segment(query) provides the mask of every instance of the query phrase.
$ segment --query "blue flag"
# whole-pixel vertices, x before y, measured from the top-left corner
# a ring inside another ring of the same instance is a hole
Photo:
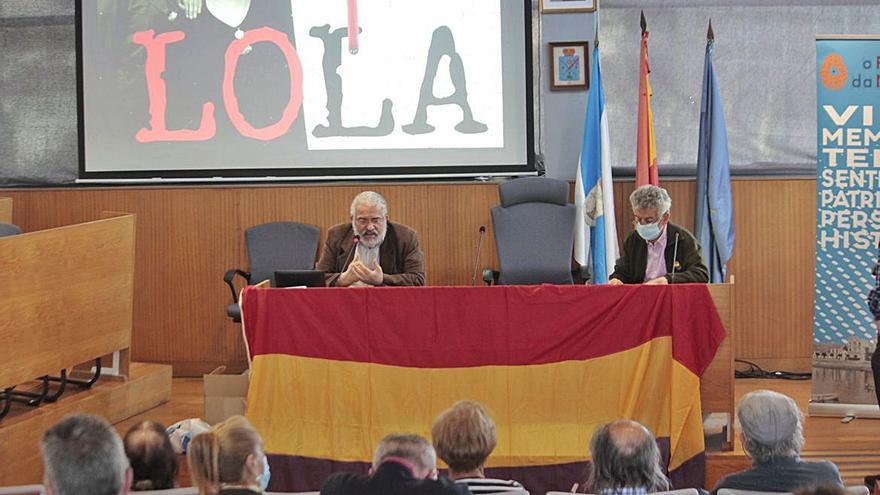
[[[618,253],[610,154],[610,146],[607,117],[605,113],[605,97],[601,77],[599,49],[594,47],[590,76],[591,86],[588,97],[582,146],[576,180],[575,202],[578,212],[575,229],[575,260],[582,266],[591,266],[592,283],[607,283],[609,275],[613,272]]]
[[[735,240],[735,229],[733,217],[733,204],[730,180],[728,146],[721,99],[712,62],[713,41],[708,41],[706,49],[701,110],[696,189],[695,236],[701,245],[710,276],[710,283],[723,283],[726,276],[726,265],[732,254]]]

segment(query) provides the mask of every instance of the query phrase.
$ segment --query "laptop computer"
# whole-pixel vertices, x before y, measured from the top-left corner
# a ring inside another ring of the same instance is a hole
[[[310,287],[325,287],[325,275],[323,271],[315,270],[278,270],[274,272],[275,278],[275,287],[283,288],[284,287],[297,287],[301,286]]]

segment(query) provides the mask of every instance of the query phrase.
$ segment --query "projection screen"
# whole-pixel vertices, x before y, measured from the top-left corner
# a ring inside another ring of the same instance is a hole
[[[513,175],[534,172],[531,66],[531,12],[529,0],[128,0],[85,0],[77,2],[78,33],[80,178],[85,180],[166,178],[179,180],[236,179]]]

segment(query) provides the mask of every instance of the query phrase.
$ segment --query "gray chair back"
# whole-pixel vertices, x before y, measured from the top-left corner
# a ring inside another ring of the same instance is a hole
[[[517,179],[501,184],[499,190],[501,205],[491,208],[500,272],[498,283],[504,285],[518,285],[549,283],[554,284],[572,284],[571,261],[574,239],[576,207],[568,202],[569,190],[568,182],[556,179],[530,177]]]
[[[314,269],[320,232],[318,227],[311,225],[294,222],[272,222],[251,227],[245,231],[245,238],[247,249],[251,284],[256,284],[266,279],[271,280],[272,286],[275,286],[274,274],[276,270],[307,270]]]
[[[0,237],[3,237],[20,234],[22,233],[22,229],[16,225],[7,223],[0,222]]]

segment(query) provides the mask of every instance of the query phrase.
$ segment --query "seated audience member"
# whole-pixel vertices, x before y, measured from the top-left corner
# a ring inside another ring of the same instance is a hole
[[[445,478],[437,478],[436,454],[431,444],[421,436],[409,434],[390,434],[381,440],[375,452],[369,476],[350,473],[337,473],[329,477],[322,486],[320,493],[325,495],[466,495],[470,493],[465,485],[455,483]]]
[[[48,495],[108,495],[129,493],[132,473],[119,435],[107,421],[100,417],[84,414],[76,414],[68,416],[45,432],[42,438],[41,448],[44,467],[44,484]]]
[[[350,209],[350,222],[337,225],[330,229],[316,269],[326,272],[328,286],[420,286],[425,285],[424,257],[420,247],[417,233],[405,225],[389,221],[387,204],[384,198],[376,192],[366,191],[359,194],[353,199]]]
[[[123,439],[124,448],[133,472],[133,478],[131,487],[132,491],[151,490],[161,490],[174,488],[178,464],[177,456],[162,425],[153,421],[144,421],[130,428]]]
[[[876,263],[872,271],[875,285],[868,295],[868,303],[870,311],[875,320],[875,324],[877,328],[877,345],[871,359],[871,365],[873,373],[876,393],[878,404],[880,404],[880,244],[878,244],[878,254]]]
[[[263,447],[262,439],[254,427],[242,416],[233,416],[202,433],[196,435],[189,445],[187,456],[194,486],[198,488],[200,495],[244,495],[259,494],[266,490],[270,477],[269,465]]]
[[[664,474],[659,451],[653,434],[644,426],[637,422],[629,420],[619,420],[599,427],[595,432],[590,443],[591,462],[589,479],[587,485],[588,492],[603,495],[636,495],[669,490],[671,487],[668,479]]]
[[[493,421],[485,410],[479,403],[472,401],[459,401],[438,416],[434,422],[431,433],[437,454],[449,467],[449,478],[468,487],[472,494],[488,494],[523,490],[522,485],[515,481],[486,478],[484,474],[484,464],[496,445],[496,429]]]
[[[635,229],[623,242],[621,254],[609,279],[610,285],[631,284],[709,283],[708,271],[703,260],[700,246],[692,234],[684,228],[669,222],[670,211],[672,202],[666,190],[656,186],[647,185],[637,188],[629,197],[634,216]]]
[[[802,414],[793,400],[787,396],[768,390],[758,390],[745,395],[739,402],[737,414],[740,424],[740,435],[744,450],[752,461],[752,469],[729,475],[719,480],[713,490],[713,495],[721,488],[771,492],[792,492],[799,489],[824,485],[843,485],[837,467],[829,461],[809,462],[802,461],[799,456],[804,443],[802,419]]]

